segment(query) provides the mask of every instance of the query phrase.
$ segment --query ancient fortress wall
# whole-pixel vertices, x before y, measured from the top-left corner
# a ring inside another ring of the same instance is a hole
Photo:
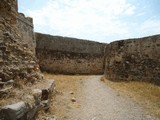
[[[32,30],[27,27],[26,28],[26,29],[20,27],[21,25],[26,26],[19,22],[20,20],[20,16],[18,14],[17,0],[2,0],[2,2],[0,4],[0,81],[7,81],[13,79],[13,80],[19,78],[19,79],[23,79],[34,82],[35,80],[40,79],[40,74],[39,67],[36,61],[36,58],[34,54],[31,50],[29,46],[33,43],[30,37],[27,37],[28,32],[31,31],[33,34],[33,28]],[[22,40],[22,36],[24,37]],[[27,39],[30,38],[30,40]]]
[[[34,70],[38,70],[36,74],[39,74],[38,65],[37,66],[35,55],[34,56],[35,45],[37,42],[36,53],[39,60],[39,64],[42,70],[51,72],[55,73],[76,74],[102,74],[105,70],[105,75],[107,79],[114,80],[137,80],[156,81],[160,81],[160,35],[151,36],[137,39],[131,39],[118,41],[107,44],[72,38],[56,36],[47,35],[38,33],[35,33],[35,37],[34,39],[33,22],[32,18],[26,17],[21,13],[18,13],[17,2],[16,0],[4,0],[0,5],[0,66],[0,77],[3,81],[16,78],[17,76],[21,76],[23,78],[28,79],[32,76],[40,76],[33,74]],[[39,78],[32,77],[33,80]]]
[[[72,74],[102,74],[104,70],[103,68],[104,58],[104,48],[105,44],[89,41],[72,38],[62,37],[58,36],[54,36],[37,33],[35,34],[37,43],[36,49],[36,53],[38,60],[39,58],[39,63],[41,70],[57,73]]]
[[[34,37],[34,32],[33,28],[34,30],[33,19],[29,17],[24,17],[26,16],[22,13],[19,13],[17,19],[17,24],[19,29],[17,30],[19,30],[19,34],[21,38],[21,39],[24,43],[28,44],[28,48],[30,48],[34,53],[35,51],[35,42],[36,44]]]
[[[106,47],[106,57],[105,74],[106,78],[110,79],[111,80],[138,80],[159,82],[160,84],[160,35],[157,35],[153,36],[136,39],[131,39],[114,42],[113,42]]]

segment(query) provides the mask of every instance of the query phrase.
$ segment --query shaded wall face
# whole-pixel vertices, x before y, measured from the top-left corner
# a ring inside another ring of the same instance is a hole
[[[107,48],[106,49],[106,54],[108,54],[106,58],[105,73],[105,75],[108,79],[113,80],[135,80],[152,81],[156,81],[156,82],[160,81],[160,36],[158,35],[156,36],[147,37],[139,39],[134,39],[122,41],[112,42],[114,43],[109,44]]]
[[[39,63],[41,70],[57,73],[70,74],[103,74],[104,70],[103,68],[104,56],[104,44],[99,44],[101,43],[87,41],[70,38],[60,37],[51,36],[42,34],[36,33],[37,46],[36,47],[36,55],[39,60]]]

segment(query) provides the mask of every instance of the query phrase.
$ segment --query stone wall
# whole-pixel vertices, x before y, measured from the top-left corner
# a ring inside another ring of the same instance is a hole
[[[33,41],[33,24],[31,18],[25,18],[23,14],[18,14],[17,0],[1,0],[0,5],[0,120],[33,120],[38,112],[44,110],[48,110],[50,106],[51,98],[55,90],[54,80],[44,80],[39,68],[36,57],[34,53],[34,49],[35,49]],[[53,119],[48,117],[45,119]]]
[[[36,79],[40,79],[40,75],[39,66],[37,63],[36,57],[29,47],[29,46],[30,43],[23,42],[27,39],[26,37],[23,41],[22,38],[22,34],[26,34],[24,33],[29,31],[28,30],[24,31],[21,31],[24,29],[19,28],[18,20],[19,16],[18,15],[17,0],[2,0],[0,4],[0,67],[0,81],[4,81],[3,82],[13,79],[13,80],[17,79],[21,79],[32,82],[38,80]]]
[[[96,42],[83,40],[72,38],[62,37],[58,36],[54,36],[37,33],[35,34],[37,43],[36,49],[36,53],[38,60],[39,58],[39,63],[41,70],[46,71],[57,73],[72,74],[102,74],[104,70],[103,61],[104,63],[104,48],[105,44],[100,43]]]
[[[33,19],[29,17],[24,17],[26,16],[22,13],[19,13],[17,19],[17,24],[19,29],[17,30],[19,30],[19,34],[21,38],[21,39],[24,43],[28,44],[28,48],[30,48],[34,53],[35,51],[35,45],[34,34]]]
[[[136,39],[132,39],[124,40],[113,42],[108,45],[107,46],[105,51],[106,57],[105,74],[106,78],[107,78],[111,80],[125,80],[150,81],[154,82],[153,81],[159,84],[160,82],[160,35],[156,35],[154,36],[147,37]]]

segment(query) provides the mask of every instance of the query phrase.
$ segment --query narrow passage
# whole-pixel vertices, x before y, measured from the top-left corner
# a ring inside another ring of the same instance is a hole
[[[108,86],[101,81],[100,80],[101,76],[76,76],[74,79],[74,76],[67,77],[65,78],[58,80],[58,76],[56,81],[57,85],[57,90],[58,92],[54,100],[53,99],[53,104],[50,112],[56,116],[57,120],[158,120],[152,116],[145,111],[144,111],[142,107],[132,101],[129,97],[121,95],[116,92]]]

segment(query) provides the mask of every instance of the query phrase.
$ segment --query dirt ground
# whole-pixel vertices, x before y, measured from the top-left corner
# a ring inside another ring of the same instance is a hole
[[[77,75],[73,76],[57,75],[45,74],[46,78],[49,79],[55,79],[57,92],[56,96],[53,98],[52,105],[49,111],[49,114],[51,114],[55,116],[56,120],[159,120],[148,112],[145,111],[143,107],[142,107],[138,104],[132,101],[130,97],[123,95],[120,94],[116,91],[108,86],[102,81],[100,80],[102,76],[81,76]]]

